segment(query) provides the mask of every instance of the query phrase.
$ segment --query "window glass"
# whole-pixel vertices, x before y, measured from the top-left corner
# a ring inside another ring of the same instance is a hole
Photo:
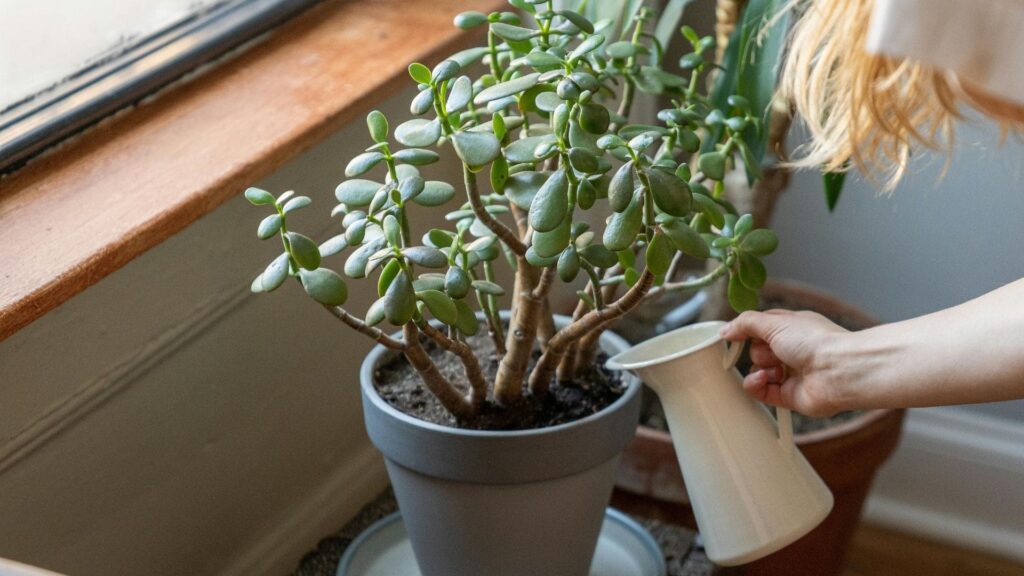
[[[0,111],[55,84],[90,65],[115,55],[139,40],[177,23],[224,0],[208,0],[0,0]]]

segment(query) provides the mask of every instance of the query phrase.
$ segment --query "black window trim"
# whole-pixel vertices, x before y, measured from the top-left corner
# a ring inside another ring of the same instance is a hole
[[[142,99],[200,66],[283,23],[321,0],[237,0],[224,2],[201,11],[170,27],[137,41],[123,53],[87,68],[47,91],[25,99],[0,112],[0,174],[15,170],[37,154],[105,117]]]

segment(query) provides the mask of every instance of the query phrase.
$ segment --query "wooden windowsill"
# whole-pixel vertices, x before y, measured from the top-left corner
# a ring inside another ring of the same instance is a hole
[[[412,61],[434,62],[447,53],[469,46],[474,37],[452,26],[452,17],[463,10],[498,10],[499,0],[333,0],[314,8],[271,33],[264,41],[191,81],[168,90],[142,106],[111,118],[0,182],[0,341],[180,230],[347,123],[362,115],[384,96],[410,83],[405,67]]]

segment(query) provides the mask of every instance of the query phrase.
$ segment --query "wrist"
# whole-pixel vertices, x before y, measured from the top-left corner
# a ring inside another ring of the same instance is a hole
[[[821,342],[815,357],[816,370],[820,375],[820,380],[823,385],[823,400],[834,413],[860,408],[859,393],[863,388],[864,370],[858,368],[857,352],[861,337],[859,332],[848,332],[844,331],[835,333]]]

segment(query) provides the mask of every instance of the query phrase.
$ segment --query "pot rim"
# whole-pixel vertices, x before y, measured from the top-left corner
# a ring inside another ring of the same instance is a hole
[[[360,372],[364,419],[371,440],[390,462],[429,476],[457,481],[488,484],[516,484],[546,480],[575,474],[604,463],[621,452],[633,438],[639,418],[641,382],[630,374],[624,381],[625,389],[622,395],[602,410],[573,421],[543,428],[519,430],[472,430],[424,421],[391,405],[376,391],[374,372],[381,363],[396,356],[397,352],[378,345],[364,359]],[[629,346],[620,336],[607,332],[601,338],[603,349],[613,354]],[[555,321],[565,324],[564,317]]]
[[[360,368],[360,384],[365,393],[365,397],[371,401],[376,408],[392,417],[411,425],[433,432],[480,438],[529,438],[554,433],[589,423],[619,409],[633,401],[641,392],[643,387],[639,379],[632,375],[623,375],[622,383],[624,388],[622,395],[612,403],[597,412],[579,419],[549,427],[515,430],[481,430],[460,428],[438,424],[417,418],[399,410],[382,398],[376,389],[374,373],[379,365],[401,353],[377,344],[366,356]],[[621,336],[607,330],[600,338],[616,347],[626,349],[630,346]]]

